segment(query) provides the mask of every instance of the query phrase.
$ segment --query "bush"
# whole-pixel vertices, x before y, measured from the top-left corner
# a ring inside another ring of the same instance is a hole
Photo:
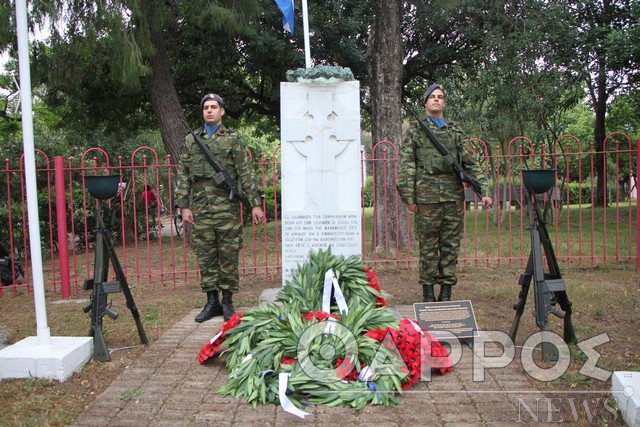
[[[585,204],[591,204],[591,190],[590,183],[567,183],[569,190],[569,199],[568,204],[576,204],[580,203]],[[580,200],[580,191],[582,195]],[[566,193],[562,195],[566,197]]]
[[[373,177],[368,175],[365,181],[363,203],[364,207],[373,207]]]
[[[264,194],[266,209],[265,213],[267,220],[271,220],[275,219],[276,209],[277,207],[277,214],[279,219],[281,216],[281,186],[279,182],[275,188],[275,199],[274,196],[274,186],[272,185],[265,187]]]

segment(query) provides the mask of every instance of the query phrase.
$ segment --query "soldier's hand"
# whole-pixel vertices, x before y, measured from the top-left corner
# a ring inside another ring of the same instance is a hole
[[[187,208],[182,208],[181,211],[182,221],[183,223],[187,223],[194,224],[194,219],[193,214],[191,210]]]
[[[252,219],[254,224],[258,224],[263,223],[265,219],[264,214],[262,210],[259,206],[256,206],[252,208]]]
[[[407,205],[407,209],[411,212],[417,213],[418,212],[418,208],[417,204],[409,204],[411,205]]]
[[[488,209],[489,208],[493,205],[493,201],[492,198],[487,196],[488,197],[482,197],[482,205],[484,209]]]

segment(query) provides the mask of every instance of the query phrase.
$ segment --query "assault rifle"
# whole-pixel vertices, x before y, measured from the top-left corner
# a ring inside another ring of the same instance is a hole
[[[230,176],[224,167],[213,154],[209,148],[200,138],[195,132],[192,132],[193,137],[200,147],[208,160],[216,172],[213,178],[214,184],[217,186],[224,184],[229,191],[229,200],[232,200],[237,197],[243,204],[247,208],[251,209],[251,204],[249,200],[239,189],[235,181]]]
[[[572,305],[569,299],[567,291],[543,216],[539,208],[536,195],[548,192],[555,183],[555,169],[522,171],[523,184],[526,191],[526,199],[530,220],[531,250],[525,271],[520,277],[518,281],[520,288],[518,300],[513,306],[516,313],[509,336],[515,344],[519,323],[524,311],[530,287],[533,282],[534,288],[534,313],[537,326],[543,331],[548,331],[549,313],[563,319],[563,338],[566,343],[576,343],[577,339],[572,320]],[[542,341],[542,348],[543,361],[557,361],[559,356],[557,347],[550,342]],[[543,254],[549,271],[545,272]]]
[[[109,207],[106,209],[110,227],[106,227],[103,217],[103,212],[99,201],[96,211],[96,219],[97,223],[96,232],[94,267],[93,276],[84,280],[84,290],[92,290],[90,302],[82,309],[91,319],[91,326],[89,334],[93,337],[94,347],[93,357],[97,361],[110,361],[110,353],[103,332],[103,318],[105,314],[114,321],[120,314],[111,308],[108,302],[108,294],[122,292],[126,300],[126,306],[130,311],[135,322],[140,340],[143,345],[147,345],[148,341],[140,316],[123,270],[111,241],[111,229],[113,217],[113,208]],[[112,197],[116,201],[116,193],[118,186],[119,176],[114,175],[110,176],[89,176],[85,177],[87,188],[92,195],[100,200],[106,200]],[[108,281],[110,261],[115,272],[116,281]]]
[[[404,105],[406,109],[418,122],[430,140],[442,156],[447,164],[451,166],[462,183],[465,183],[478,195],[479,199],[483,197],[480,184],[474,179],[469,174],[455,158],[445,146],[441,143],[425,121],[414,111],[412,107],[405,103]]]

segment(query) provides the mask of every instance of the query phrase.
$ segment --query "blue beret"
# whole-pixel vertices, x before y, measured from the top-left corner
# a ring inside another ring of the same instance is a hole
[[[204,103],[209,100],[212,100],[217,101],[220,107],[224,107],[224,103],[222,98],[218,95],[213,93],[210,93],[205,95],[202,99],[200,103],[201,109],[205,108],[204,107]]]
[[[438,84],[434,83],[426,90],[424,98],[423,105],[426,104],[427,101],[429,97],[434,90],[438,89],[442,90],[441,86]]]

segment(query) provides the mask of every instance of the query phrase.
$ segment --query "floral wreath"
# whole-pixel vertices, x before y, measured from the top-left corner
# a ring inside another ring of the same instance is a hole
[[[304,406],[317,404],[342,405],[359,409],[368,404],[396,405],[398,396],[420,381],[423,370],[428,369],[444,374],[452,370],[452,364],[447,352],[435,338],[411,319],[398,320],[388,309],[375,273],[363,265],[358,257],[334,257],[329,250],[310,253],[309,261],[301,266],[279,293],[274,304],[262,304],[250,312],[235,314],[199,352],[199,362],[203,363],[217,355],[224,359],[229,372],[229,381],[219,390],[220,394],[243,399],[255,406],[259,403],[279,403],[288,411],[304,417]],[[333,289],[329,306],[325,293],[324,311],[318,309],[323,306],[323,282],[330,270],[340,289]],[[337,303],[339,293],[344,296],[346,307]],[[287,384],[283,394],[283,375]]]

